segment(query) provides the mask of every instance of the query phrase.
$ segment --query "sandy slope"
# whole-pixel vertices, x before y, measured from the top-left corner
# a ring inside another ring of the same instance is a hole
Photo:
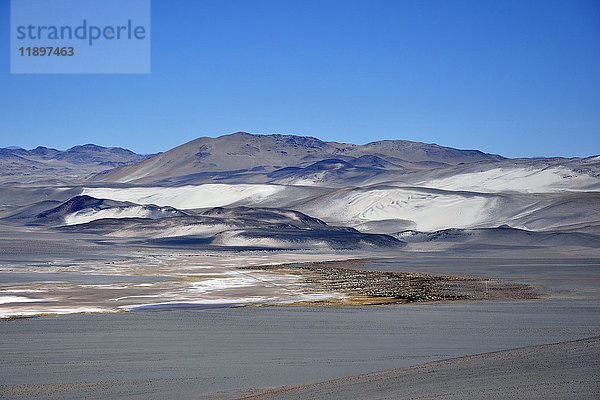
[[[95,220],[105,218],[129,218],[133,217],[144,218],[157,218],[173,216],[174,212],[167,212],[160,210],[155,210],[140,206],[133,206],[131,207],[115,208],[100,210],[83,210],[70,214],[65,217],[65,225],[83,224]]]
[[[596,192],[586,193],[577,192],[549,193],[518,193],[520,180],[516,179],[512,189],[502,193],[492,193],[399,186],[394,184],[384,184],[365,187],[325,188],[263,184],[206,184],[171,187],[85,188],[83,194],[99,198],[104,198],[141,204],[152,204],[187,209],[237,205],[284,208],[296,210],[333,224],[359,227],[367,223],[382,223],[379,230],[368,228],[371,232],[390,233],[408,229],[423,231],[433,231],[450,228],[468,228],[495,227],[506,224],[516,228],[534,230],[560,229],[575,224],[591,225],[597,224],[598,196]],[[465,182],[457,178],[450,183],[456,186]]]
[[[426,231],[438,230],[447,227],[469,227],[484,224],[497,224],[493,217],[498,207],[498,199],[493,197],[460,193],[424,191],[416,189],[387,186],[368,188],[357,188],[336,191],[301,205],[299,209],[325,220],[340,223],[358,223],[393,219],[413,221],[415,229]]]
[[[155,204],[161,206],[170,206],[183,209],[217,207],[228,205],[244,200],[250,202],[257,202],[267,197],[272,196],[285,189],[283,186],[259,184],[205,184],[201,185],[190,185],[175,187],[142,187],[120,188],[85,188],[82,194],[98,198],[107,198],[122,201],[129,201],[140,204]]]
[[[462,173],[443,178],[422,181],[421,186],[450,190],[456,190],[489,193],[512,192],[537,193],[543,193],[567,191],[581,191],[598,188],[598,179],[586,174],[577,173],[565,167],[555,167],[551,168],[495,168],[479,172]]]
[[[415,189],[384,186],[365,189],[355,189],[332,191],[327,195],[313,197],[297,207],[309,215],[339,223],[372,221],[390,219],[413,220],[417,230],[435,230],[450,227],[466,227],[477,226],[488,221],[490,215],[496,208],[497,199],[488,195],[482,195],[447,192],[431,192]],[[100,198],[107,198],[120,201],[128,201],[140,204],[155,204],[161,206],[170,206],[182,209],[227,206],[234,204],[257,205],[272,201],[271,198],[281,196],[280,206],[293,202],[294,198],[286,194],[288,190],[286,186],[259,184],[204,184],[195,186],[165,187],[99,188],[85,188],[82,194]],[[498,223],[493,220],[492,225]]]
[[[407,368],[396,369],[355,376],[308,385],[277,389],[263,393],[239,397],[227,396],[222,398],[231,398],[265,400],[270,399],[361,399],[365,400],[400,399],[525,399],[597,399],[600,395],[600,336],[587,339],[483,354],[440,361]]]

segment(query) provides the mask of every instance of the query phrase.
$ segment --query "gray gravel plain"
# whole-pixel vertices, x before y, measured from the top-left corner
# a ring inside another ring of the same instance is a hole
[[[253,393],[241,397],[227,396],[222,398],[266,400],[274,399],[281,400],[347,399],[354,398],[366,400],[421,399],[467,400],[474,399],[597,399],[600,395],[600,336],[583,340],[536,346],[439,361],[418,366],[377,372],[302,386],[276,389],[263,393]]]
[[[79,314],[5,320],[0,320],[0,397],[15,399],[29,398],[60,399],[103,398],[163,399],[168,398],[192,399],[202,397],[208,398],[242,390],[305,384],[488,352],[573,340],[600,335],[599,310],[595,301],[581,300],[527,300],[523,301],[425,303],[393,306],[351,307],[256,307],[204,310],[179,310],[106,314]],[[554,357],[558,361],[564,355],[559,351]]]

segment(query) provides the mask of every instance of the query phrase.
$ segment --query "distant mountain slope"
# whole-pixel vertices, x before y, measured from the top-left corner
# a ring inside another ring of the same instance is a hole
[[[14,147],[0,148],[0,182],[30,183],[35,182],[71,182],[75,180],[80,180],[92,174],[117,167],[139,162],[151,157],[153,155],[140,155],[126,149],[115,147],[104,147],[92,144],[88,144],[73,147],[64,151],[40,146],[31,150]]]
[[[66,214],[57,224],[75,224],[100,218],[165,217],[170,211],[153,208],[171,207],[193,214],[214,207],[249,207],[294,210],[333,225],[349,226],[366,233],[389,234],[409,229],[430,232],[451,228],[471,229],[492,228],[506,224],[512,227],[535,231],[555,231],[600,234],[600,157],[509,159],[476,151],[451,149],[433,145],[404,141],[384,141],[361,145],[327,142],[308,137],[237,133],[217,138],[201,138],[135,164],[123,166],[91,176],[91,172],[101,171],[108,164],[144,158],[126,150],[89,145],[77,146],[65,152],[41,147],[29,151],[16,148],[0,149],[0,160],[15,170],[14,181],[21,185],[4,185],[0,209],[3,219],[12,223],[38,223],[29,220],[44,210],[34,202],[56,207],[75,195],[82,195],[128,203],[95,205]],[[263,234],[260,240],[249,230],[236,236],[234,241],[272,241]],[[33,190],[40,182],[55,183],[55,191]],[[7,183],[11,168],[0,174],[0,183]],[[15,187],[27,194],[18,200]],[[23,183],[37,182],[25,191]],[[91,177],[81,186],[82,177]]]
[[[485,161],[502,160],[500,156],[488,154],[474,150],[460,150],[429,144],[399,140],[387,140],[361,145],[325,142],[315,138],[289,135],[255,135],[242,132],[215,138],[202,137],[177,147],[138,164],[122,167],[97,176],[95,180],[105,182],[117,182],[154,183],[158,182],[183,183],[199,178],[209,178],[208,172],[221,173],[226,171],[232,174],[267,174],[286,167],[304,168],[321,161],[334,159],[346,163],[346,167],[367,168],[374,170],[397,170],[406,167],[431,167],[431,165],[444,166]]]

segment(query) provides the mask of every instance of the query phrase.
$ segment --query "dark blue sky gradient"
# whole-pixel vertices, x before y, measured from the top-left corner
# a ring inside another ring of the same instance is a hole
[[[305,135],[327,140],[360,144],[383,139],[406,139],[462,148],[474,148],[507,156],[586,156],[600,153],[600,1],[530,1],[232,1],[152,0],[152,73],[148,75],[10,75],[9,70],[9,1],[0,1],[0,147],[15,145],[30,148],[40,145],[62,149],[85,143],[125,147],[143,153],[163,151],[200,136],[217,136],[238,131]]]

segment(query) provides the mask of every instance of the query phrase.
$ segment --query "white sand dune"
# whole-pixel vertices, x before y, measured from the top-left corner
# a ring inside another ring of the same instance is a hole
[[[329,222],[349,222],[356,224],[372,221],[396,219],[401,220],[412,220],[416,225],[416,229],[426,231],[442,229],[449,227],[469,227],[488,224],[494,221],[493,214],[497,207],[497,199],[489,196],[464,195],[451,193],[430,193],[411,189],[399,188],[382,188],[369,190],[358,189],[350,190],[343,190],[321,198],[303,206],[302,211]]]
[[[434,230],[455,227],[465,228],[484,224],[490,220],[490,212],[496,208],[495,199],[488,196],[467,195],[450,193],[431,193],[411,189],[387,187],[383,188],[362,189],[335,191],[327,195],[318,197],[299,206],[298,210],[327,221],[343,224],[349,222],[355,223],[391,219],[413,220],[419,230]],[[199,186],[163,187],[104,188],[85,188],[83,194],[99,198],[107,198],[120,201],[128,201],[140,204],[152,204],[182,208],[198,208],[226,206],[238,203],[250,205],[261,204],[278,195],[283,195],[286,187],[277,185],[255,184],[257,185],[204,184]],[[289,203],[295,199],[286,199]]]
[[[143,187],[121,188],[85,188],[82,194],[94,197],[133,202],[139,204],[153,204],[161,206],[170,206],[182,209],[204,208],[230,205],[239,201],[252,202],[258,202],[285,189],[283,186],[262,184],[204,184],[200,185],[190,185],[175,187]]]
[[[170,210],[152,209],[141,206],[133,206],[131,207],[119,207],[103,209],[85,209],[65,216],[65,224],[70,225],[86,223],[94,220],[106,218],[157,218],[173,216],[178,212],[175,210]]]
[[[153,204],[184,209],[237,206],[289,208],[323,220],[328,223],[358,227],[374,222],[387,221],[385,230],[380,230],[377,224],[372,232],[389,233],[394,224],[389,221],[398,221],[398,231],[407,228],[423,231],[432,231],[450,228],[466,228],[495,227],[505,224],[524,229],[540,229],[552,216],[552,227],[557,229],[570,223],[581,223],[586,217],[578,217],[569,222],[566,211],[556,215],[539,214],[553,204],[569,203],[560,209],[568,210],[570,202],[577,201],[577,209],[590,210],[591,197],[584,199],[566,198],[570,195],[599,190],[600,184],[598,179],[583,172],[577,172],[565,167],[534,168],[530,167],[501,167],[478,172],[467,172],[445,177],[428,178],[408,187],[392,183],[371,186],[340,189],[326,187],[264,184],[208,184],[164,187],[86,188],[82,193],[94,197],[133,202],[139,204]],[[227,241],[236,241],[240,239],[232,236]]]
[[[438,179],[421,181],[419,186],[449,190],[472,191],[486,193],[513,192],[534,193],[546,193],[570,191],[584,191],[594,187],[598,189],[599,180],[583,173],[577,173],[567,168],[561,167],[554,167],[545,169],[531,168],[495,168],[480,172],[464,173]]]

